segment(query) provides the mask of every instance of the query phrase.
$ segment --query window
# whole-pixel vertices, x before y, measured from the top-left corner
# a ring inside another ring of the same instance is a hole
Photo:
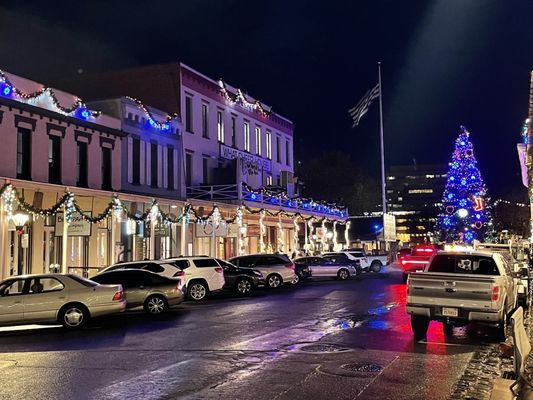
[[[286,165],[290,166],[291,164],[290,148],[290,144],[289,140],[286,140],[285,143],[286,161]]]
[[[205,138],[209,138],[208,119],[208,104],[203,103],[202,106],[202,136]]]
[[[428,268],[428,272],[461,273],[481,275],[500,275],[495,260],[489,257],[470,255],[463,255],[459,254],[457,255],[444,254],[440,255],[435,255]]]
[[[102,163],[101,167],[102,181],[102,190],[112,190],[112,151],[110,148],[104,147],[102,149]]]
[[[167,189],[169,190],[173,190],[174,188],[174,149],[171,147],[167,147]]]
[[[147,264],[141,269],[146,270],[155,273],[159,273],[164,272],[165,268],[160,265],[155,263],[151,263]]]
[[[186,166],[185,164],[186,172],[186,186],[191,186],[192,182],[192,175],[193,161],[193,157],[192,153],[186,153],[185,158]]]
[[[48,170],[49,182],[58,184],[61,183],[61,137],[57,136],[49,136],[48,147]]]
[[[158,147],[157,143],[151,143],[150,147],[151,155],[150,164],[151,162],[151,169],[150,173],[151,179],[151,187],[158,187]]]
[[[18,128],[17,135],[17,178],[26,179],[31,180],[31,130],[23,128]]]
[[[279,136],[276,136],[276,155],[277,155],[276,159],[278,163],[281,163],[281,140]]]
[[[232,146],[236,146],[236,117],[232,115],[231,120],[231,144]]]
[[[208,184],[209,173],[208,166],[208,157],[203,157],[202,161],[203,175],[203,184],[206,185]]]
[[[60,291],[64,289],[64,285],[56,279],[52,278],[32,278],[29,288],[29,294],[36,294],[45,292]]]
[[[268,159],[272,159],[272,137],[271,132],[267,131],[266,134],[266,155]]]
[[[259,127],[255,127],[255,133],[256,149],[256,153],[257,155],[261,155],[261,128]]]
[[[133,167],[132,176],[132,183],[138,185],[140,182],[140,139],[136,138],[133,138],[132,155],[132,169]]]
[[[178,268],[182,270],[183,270],[189,267],[189,263],[188,260],[174,260],[176,261],[172,261],[172,264],[176,266]]]
[[[249,126],[249,122],[244,122],[244,126],[243,130],[244,134],[244,150],[246,151],[250,151],[250,137]]]
[[[15,295],[22,294],[23,292],[24,285],[25,281],[24,279],[15,279],[17,280],[12,280],[5,282],[4,283],[0,288],[0,296]]]
[[[273,184],[273,179],[272,175],[267,175],[266,178],[266,185],[268,186],[272,186]]]
[[[217,111],[217,138],[220,143],[224,143],[225,140],[224,135],[224,129],[223,112],[221,111]]]
[[[76,168],[76,185],[80,187],[88,187],[88,177],[87,179],[88,171],[88,144],[83,142],[77,142]]]
[[[185,128],[187,132],[193,133],[192,116],[192,99],[190,96],[186,96],[185,101]]]
[[[194,263],[198,268],[215,267],[219,267],[219,265],[215,259],[209,258],[202,258],[200,259],[194,259]]]

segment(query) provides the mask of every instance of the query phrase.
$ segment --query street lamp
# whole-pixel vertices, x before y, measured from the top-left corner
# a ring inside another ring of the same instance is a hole
[[[22,210],[19,205],[19,207],[15,213],[11,216],[11,218],[15,226],[17,231],[22,234],[22,231],[29,219],[29,215]]]

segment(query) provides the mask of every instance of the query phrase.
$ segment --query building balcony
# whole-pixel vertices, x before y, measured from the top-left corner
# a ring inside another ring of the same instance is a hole
[[[192,200],[196,199],[205,201],[222,202],[232,204],[245,204],[251,207],[255,206],[260,207],[268,206],[285,210],[289,212],[294,212],[332,218],[336,218],[344,220],[348,217],[348,211],[345,206],[337,204],[318,201],[309,198],[295,197],[289,197],[283,190],[274,190],[266,188],[254,189],[245,183],[240,184],[210,185],[191,186],[187,187],[187,199]]]

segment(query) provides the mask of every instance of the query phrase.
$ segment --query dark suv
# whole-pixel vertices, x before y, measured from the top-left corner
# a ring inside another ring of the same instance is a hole
[[[265,285],[270,288],[276,288],[285,283],[296,283],[298,279],[295,273],[295,267],[292,261],[284,254],[256,254],[252,255],[240,256],[229,259],[228,261],[240,268],[252,268],[261,272],[265,278]]]

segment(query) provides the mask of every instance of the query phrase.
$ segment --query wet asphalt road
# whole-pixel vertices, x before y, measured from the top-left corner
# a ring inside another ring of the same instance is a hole
[[[158,319],[151,319],[141,314],[126,314],[94,322],[86,330],[65,333],[60,327],[0,332],[0,399],[320,399],[448,399],[473,354],[491,341],[490,329],[455,329],[453,336],[445,337],[441,324],[431,323],[427,340],[414,343],[405,309],[405,290],[399,271],[391,269],[378,274],[369,274],[348,282],[330,281],[309,282],[275,291],[261,290],[251,297],[237,298],[227,295],[217,295],[202,303],[186,303],[178,310]]]

